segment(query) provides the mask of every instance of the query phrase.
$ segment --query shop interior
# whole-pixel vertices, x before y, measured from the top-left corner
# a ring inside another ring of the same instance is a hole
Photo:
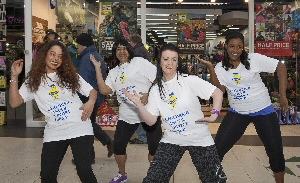
[[[237,30],[243,33],[247,37],[249,31],[254,31],[248,29],[248,3],[243,0],[217,0],[214,2],[208,0],[197,2],[190,0],[176,1],[178,0],[147,0],[146,3],[147,12],[146,17],[146,47],[152,56],[152,61],[155,65],[157,59],[160,46],[165,43],[172,43],[177,44],[180,36],[180,30],[181,25],[178,21],[178,13],[183,13],[204,14],[202,18],[205,22],[203,27],[205,38],[202,42],[205,46],[204,50],[198,54],[215,64],[222,60],[223,54],[225,37],[227,33],[233,30]],[[103,37],[108,34],[106,31],[108,24],[112,23],[109,15],[98,15],[102,10],[99,1],[95,0],[57,0],[57,4],[52,4],[47,0],[32,0],[33,6],[32,12],[33,20],[32,24],[33,34],[33,51],[42,43],[39,36],[45,36],[43,30],[48,29],[52,29],[58,33],[62,42],[67,46],[72,45],[75,37],[84,31],[94,36],[95,45],[103,56],[110,69],[116,65],[107,50],[103,50]],[[5,74],[9,82],[10,63],[15,60],[24,56],[24,4],[24,0],[12,0],[6,2],[6,13],[7,17],[6,26],[6,40],[2,47],[5,48],[6,66]],[[297,39],[298,29],[289,26],[290,31],[289,35],[292,42],[292,55],[282,56],[272,56],[285,64],[288,70],[288,86],[287,95],[291,106],[300,106],[300,82],[299,73],[300,69],[298,61],[299,52]],[[115,11],[122,10],[128,21],[128,32],[141,34],[141,3],[139,0],[133,7],[131,2],[122,6],[114,6]],[[207,69],[196,60],[193,53],[183,53],[181,56],[187,69],[192,73],[209,81],[209,74]],[[278,84],[276,73],[264,73],[260,75],[268,88],[274,104],[278,105]],[[298,7],[296,1],[292,0],[284,0],[280,2],[272,2],[273,5],[278,6],[289,5],[294,11]],[[17,112],[13,111],[9,106],[4,106],[3,110],[7,111],[7,119],[25,118],[24,116],[18,117]],[[118,104],[114,96],[107,99],[110,106],[117,110]],[[203,111],[210,111],[211,100],[207,101],[200,101],[203,106]],[[44,118],[34,106],[34,120],[40,120]],[[226,112],[229,106],[224,94],[223,110]],[[266,4],[271,3],[264,0],[255,0],[255,8],[257,4]],[[42,7],[49,14],[46,16],[41,14],[39,7]],[[278,35],[272,35],[268,39],[279,40]],[[195,25],[190,24],[189,27],[191,32],[195,29]],[[256,24],[255,31],[258,37],[259,28]],[[191,41],[199,38],[190,36]],[[109,36],[106,36],[105,41],[109,42]],[[34,21],[41,22],[41,24],[34,24]],[[20,80],[26,77],[24,73]],[[249,49],[247,43],[246,50]],[[61,6],[65,7],[62,11]],[[266,40],[268,36],[264,35]],[[106,48],[111,45],[105,45]],[[117,34],[115,30],[114,36]]]

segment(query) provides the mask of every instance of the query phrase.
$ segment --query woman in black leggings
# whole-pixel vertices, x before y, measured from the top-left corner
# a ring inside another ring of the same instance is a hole
[[[214,67],[210,62],[197,58],[209,68],[211,76],[211,82],[218,87],[224,92],[227,91],[230,108],[223,120],[218,130],[215,141],[219,156],[222,162],[225,155],[242,136],[250,122],[253,122],[257,132],[265,147],[266,152],[269,158],[270,166],[274,174],[276,183],[284,183],[285,161],[283,151],[281,133],[276,113],[270,99],[268,91],[260,77],[260,72],[277,73],[280,85],[279,89],[280,93],[280,106],[284,114],[286,113],[288,106],[286,95],[287,81],[287,73],[285,65],[278,60],[256,53],[247,53],[244,49],[244,36],[238,32],[232,32],[226,36],[224,52],[224,60]]]

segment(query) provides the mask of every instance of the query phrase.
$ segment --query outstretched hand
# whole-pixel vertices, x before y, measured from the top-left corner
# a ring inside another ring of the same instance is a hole
[[[133,90],[134,94],[130,94],[124,87],[122,90],[124,92],[125,96],[127,96],[133,103],[137,105],[137,106],[142,104],[141,99],[141,98],[137,93],[135,90]]]
[[[195,58],[205,65],[205,66],[209,66],[211,63],[212,65],[212,63],[208,61],[203,59],[202,57],[201,59],[199,55],[195,55]]]
[[[11,76],[17,76],[22,72],[24,61],[23,59],[19,59],[19,60],[14,61],[11,66]]]
[[[196,122],[215,122],[218,116],[218,114],[211,114],[211,116],[202,118],[195,121]]]
[[[95,67],[96,69],[96,67],[100,68],[101,66],[101,61],[97,61],[92,53],[91,55],[90,53],[90,59],[94,65]]]

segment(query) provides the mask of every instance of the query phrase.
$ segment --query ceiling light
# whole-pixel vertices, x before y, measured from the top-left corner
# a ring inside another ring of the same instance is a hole
[[[183,0],[178,0],[178,2],[183,2]]]
[[[215,2],[215,0],[211,0],[211,2]]]
[[[248,0],[245,0],[245,2],[248,2]]]

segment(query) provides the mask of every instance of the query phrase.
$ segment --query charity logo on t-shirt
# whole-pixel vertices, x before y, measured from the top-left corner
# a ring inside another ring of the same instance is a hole
[[[123,85],[125,82],[126,77],[127,77],[125,73],[124,72],[123,70],[120,77],[120,80]]]
[[[241,76],[237,73],[233,73],[233,77],[232,80],[236,82],[237,85],[240,84],[241,80],[242,80]]]
[[[175,96],[174,92],[172,92],[169,94],[170,98],[168,103],[172,108],[173,110],[175,106],[177,101],[177,97]]]
[[[56,99],[59,98],[59,94],[60,92],[56,85],[54,84],[52,84],[48,87],[51,87],[51,89],[49,93],[49,95]]]

